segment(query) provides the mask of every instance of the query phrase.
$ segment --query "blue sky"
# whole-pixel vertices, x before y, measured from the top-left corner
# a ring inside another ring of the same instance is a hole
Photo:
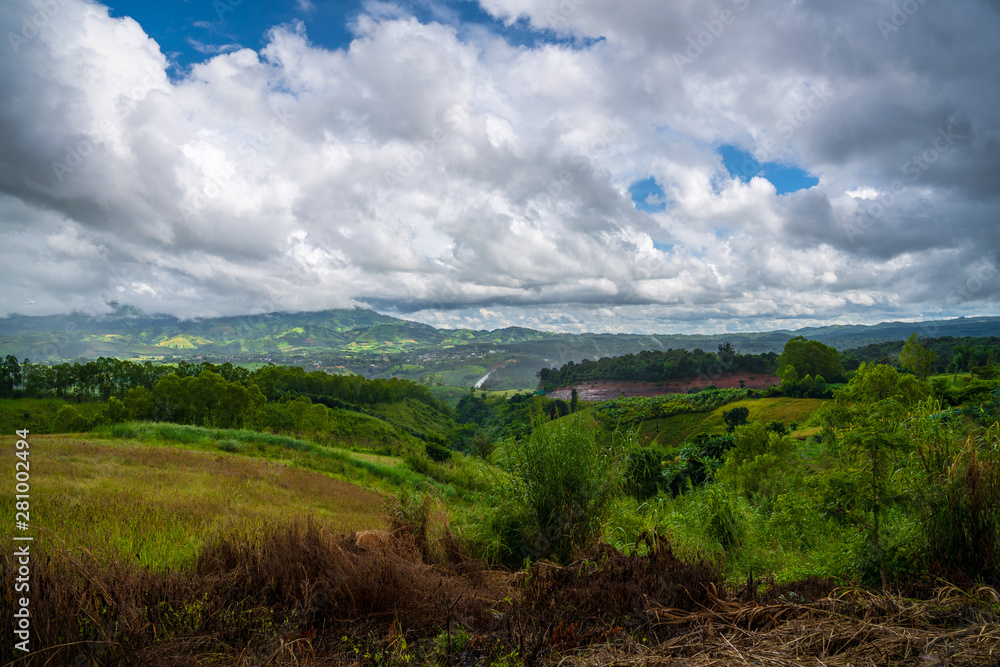
[[[773,162],[760,162],[750,153],[731,145],[723,145],[718,150],[724,164],[731,177],[747,182],[757,176],[763,177],[774,185],[778,194],[782,195],[813,187],[819,183],[819,179],[797,166]]]
[[[258,50],[266,45],[268,32],[275,26],[302,21],[314,45],[333,50],[346,48],[355,36],[350,28],[360,14],[372,8],[373,4],[354,0],[286,0],[264,3],[257,0],[215,0],[199,2],[146,2],[139,0],[111,0],[107,5],[115,17],[128,16],[138,21],[175,65],[171,73],[176,77],[193,63],[203,62],[208,55],[233,49],[237,46]],[[492,16],[473,0],[447,0],[436,2],[406,0],[389,5],[384,11],[409,14],[423,22],[435,21],[451,26],[464,33],[480,29],[499,35],[512,44],[522,45],[592,43],[593,39],[574,40],[547,30],[531,30],[523,20],[506,23]]]
[[[60,0],[43,13],[33,0],[0,2],[0,265],[0,314],[107,313],[110,301],[186,318],[366,306],[440,326],[491,328],[516,325],[558,331],[709,332],[1000,313],[999,225],[1000,95],[994,64],[1000,60],[1000,10],[987,0],[916,3],[914,12],[898,16],[885,0],[665,2],[661,0],[330,0],[161,2]],[[357,36],[364,48],[344,49]]]

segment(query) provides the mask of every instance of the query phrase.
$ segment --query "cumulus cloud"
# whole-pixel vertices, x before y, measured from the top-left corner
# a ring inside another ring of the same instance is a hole
[[[36,26],[38,7],[25,0],[0,6],[0,27],[9,51],[0,61],[0,258],[5,268],[0,313],[101,312],[111,300],[184,317],[369,305],[441,326],[527,326],[558,330],[698,331],[756,329],[992,312],[1000,295],[1000,271],[996,270],[1000,94],[995,75],[1000,19],[995,3],[972,0],[899,6],[879,0],[846,0],[835,5],[772,0],[721,0],[715,3],[593,0],[480,0],[497,22],[525,26],[540,37],[529,46],[509,43],[501,29],[466,30],[451,20],[421,22],[399,5],[372,2],[350,22],[355,37],[347,48],[332,51],[312,43],[307,23],[274,26],[260,50],[197,43],[206,58],[179,77],[168,77],[168,60],[140,24],[87,0],[58,0]],[[722,144],[737,146],[761,162],[791,164],[819,177],[818,186],[781,196],[765,178],[730,175],[717,151]],[[628,187],[650,178],[663,190],[652,213],[635,209]],[[308,17],[321,11],[303,1]]]

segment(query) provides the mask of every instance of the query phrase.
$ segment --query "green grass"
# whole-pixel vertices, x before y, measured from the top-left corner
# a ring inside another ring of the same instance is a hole
[[[803,424],[826,402],[821,399],[807,399],[780,397],[740,401],[729,404],[714,411],[707,416],[702,425],[702,430],[709,432],[721,432],[725,430],[725,422],[722,413],[737,407],[746,407],[749,411],[749,421],[764,422],[774,420],[780,421],[788,425],[792,420]]]
[[[115,440],[59,435],[33,435],[28,438],[31,445],[31,527],[39,549],[62,544],[72,548],[85,548],[100,558],[123,558],[157,570],[176,569],[192,562],[199,548],[218,534],[247,535],[297,519],[311,518],[334,533],[385,527],[385,496],[322,474],[275,462],[225,453],[215,449],[200,451],[188,446],[153,446],[135,439]],[[13,518],[14,500],[9,485],[0,498],[0,511]],[[6,451],[12,451],[14,439],[1,438]]]
[[[406,399],[392,403],[382,403],[369,407],[370,411],[392,424],[409,428],[417,432],[427,434],[435,434],[445,438],[454,425],[451,419],[439,411],[424,403],[411,398]]]
[[[700,432],[719,433],[725,430],[723,413],[736,407],[748,407],[750,421],[767,422],[771,420],[781,421],[787,425],[793,420],[802,424],[808,421],[825,402],[819,399],[781,398],[752,399],[744,400],[728,404],[709,413],[691,413],[671,415],[665,418],[644,420],[639,426],[639,439],[647,445],[658,444],[669,447],[678,447],[688,438]],[[806,437],[814,431],[796,431],[796,437]]]
[[[446,495],[453,495],[453,490],[403,466],[386,464],[359,457],[357,452],[317,444],[298,438],[243,430],[217,429],[162,423],[131,422],[102,427],[95,432],[99,437],[133,439],[155,445],[176,445],[198,450],[236,454],[282,462],[303,469],[326,474],[338,479],[361,485],[381,493],[397,494],[401,485],[415,486],[427,483]]]

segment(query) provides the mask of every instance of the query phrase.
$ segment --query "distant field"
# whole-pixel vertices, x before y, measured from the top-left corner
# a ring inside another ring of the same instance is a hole
[[[173,569],[191,561],[204,541],[221,532],[242,534],[310,516],[333,533],[385,527],[385,496],[324,475],[275,462],[233,454],[150,445],[130,440],[106,440],[64,436],[31,435],[31,524],[40,549],[50,542],[63,542],[70,547],[84,547],[98,555],[116,555],[156,569]],[[12,485],[5,485],[0,498],[0,511],[5,516],[14,517]],[[0,439],[4,451],[13,451],[14,437]]]

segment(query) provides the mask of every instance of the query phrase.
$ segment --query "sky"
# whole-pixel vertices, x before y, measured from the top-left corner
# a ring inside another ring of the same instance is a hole
[[[399,2],[336,0],[189,0],[181,1],[5,0],[0,15],[0,314],[108,313],[118,303],[185,318],[362,307],[439,326],[484,329],[515,326],[565,332],[705,333],[1000,314],[1000,69],[1000,1],[991,0],[409,0]]]

